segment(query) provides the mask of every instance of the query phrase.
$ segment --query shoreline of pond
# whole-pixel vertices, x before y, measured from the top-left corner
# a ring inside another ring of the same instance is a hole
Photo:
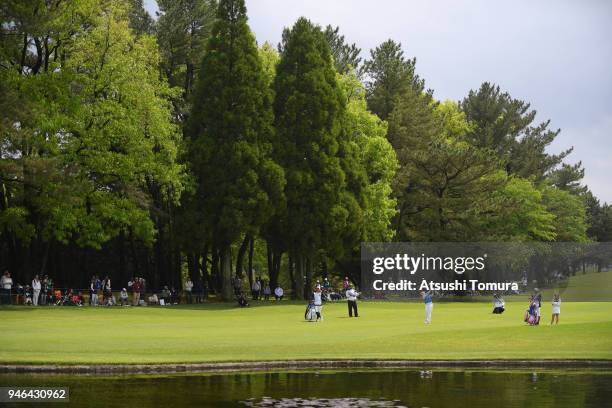
[[[294,360],[222,362],[188,363],[134,364],[0,364],[0,373],[4,374],[35,373],[79,374],[134,373],[184,373],[227,372],[249,372],[282,369],[286,370],[319,369],[364,369],[371,368],[402,369],[406,368],[419,369],[442,368],[455,369],[459,368],[472,369],[533,369],[537,368],[546,369],[558,368],[563,369],[612,369],[612,360],[582,360],[578,359],[562,360],[557,359],[543,360],[406,360],[367,360],[353,359],[351,360]]]

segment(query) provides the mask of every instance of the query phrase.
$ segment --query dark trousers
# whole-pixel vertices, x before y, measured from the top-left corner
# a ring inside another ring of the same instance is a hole
[[[355,317],[358,317],[358,313],[357,302],[353,300],[348,300],[348,307],[349,317],[353,317],[353,310],[354,312]]]
[[[11,289],[4,289],[3,287],[2,292],[2,303],[8,305],[9,305],[12,303],[11,294]]]

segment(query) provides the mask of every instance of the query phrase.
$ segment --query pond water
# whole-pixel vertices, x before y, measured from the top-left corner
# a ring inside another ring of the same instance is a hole
[[[402,370],[310,371],[198,374],[142,375],[126,375],[110,377],[82,375],[46,375],[0,374],[0,386],[18,386],[22,387],[53,386],[70,387],[70,403],[48,403],[43,406],[63,406],[102,407],[115,406],[164,407],[198,406],[278,407],[466,407],[474,408],[509,407],[612,407],[612,371],[550,371],[546,370],[526,371],[493,371],[434,369],[429,370]],[[21,402],[4,406],[24,406]]]

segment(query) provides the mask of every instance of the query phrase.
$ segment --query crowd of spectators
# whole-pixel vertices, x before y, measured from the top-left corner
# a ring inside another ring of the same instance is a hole
[[[167,306],[181,303],[192,304],[202,303],[209,295],[205,283],[200,279],[193,280],[188,276],[181,288],[171,285],[164,285],[160,291],[147,290],[147,281],[142,277],[134,277],[128,281],[126,287],[113,291],[112,279],[107,275],[103,278],[95,274],[91,277],[88,288],[81,290],[54,287],[54,280],[47,275],[35,275],[30,283],[24,285],[14,282],[9,271],[5,270],[0,279],[0,304],[19,304],[35,306],[55,305],[76,306],[88,305],[93,307],[102,306],[136,306],[159,305]],[[284,300],[285,291],[280,284],[271,287],[270,282],[258,276],[253,279],[252,283],[244,283],[241,277],[236,275],[232,282],[236,299],[241,306],[248,306],[247,294],[250,290],[251,300],[257,300],[269,301],[273,296],[276,301]],[[317,282],[317,287],[321,287],[324,300],[336,300],[342,298],[341,292],[334,292],[328,279],[324,279],[323,283]],[[343,283],[343,292],[348,286],[348,277]]]

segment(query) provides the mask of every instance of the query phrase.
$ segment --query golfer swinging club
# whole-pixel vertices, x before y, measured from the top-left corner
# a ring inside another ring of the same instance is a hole
[[[316,321],[318,322],[323,320],[321,312],[322,308],[322,295],[320,286],[317,286],[314,291],[313,296],[314,303],[316,314]]]
[[[433,307],[433,301],[430,292],[423,292],[422,290],[421,294],[425,305],[425,324],[430,324],[431,322],[432,313]]]
[[[348,305],[348,309],[349,317],[353,317],[353,310],[356,318],[357,316],[358,318],[357,298],[360,294],[354,289],[352,285],[351,284],[346,292],[346,294]]]

